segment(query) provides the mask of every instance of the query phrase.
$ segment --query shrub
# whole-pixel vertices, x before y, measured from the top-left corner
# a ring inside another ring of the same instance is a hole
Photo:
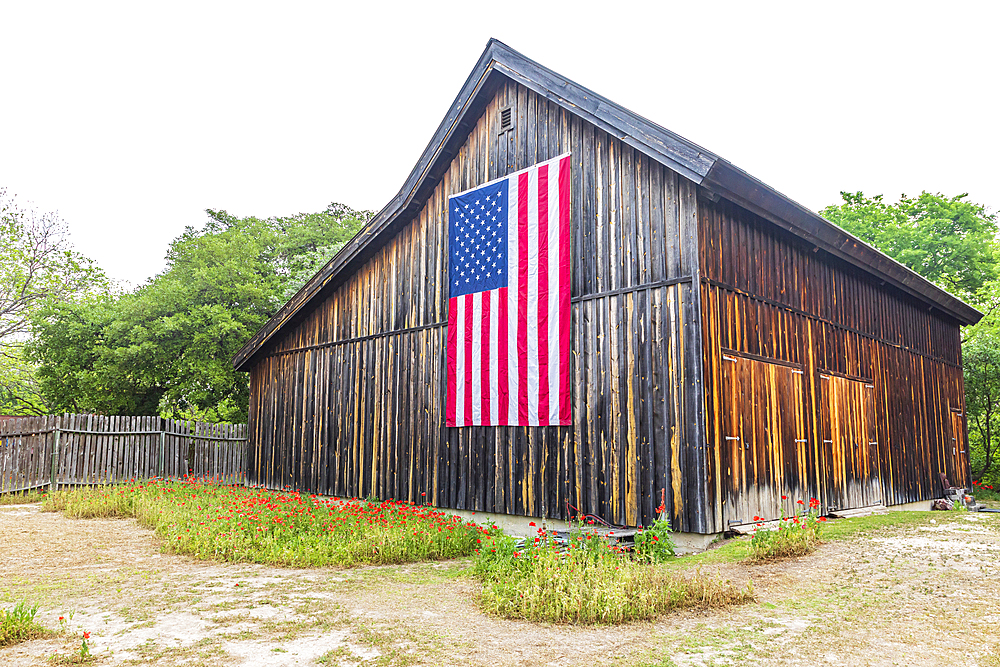
[[[10,610],[0,610],[0,647],[4,647],[19,643],[50,634],[51,633],[35,621],[38,605],[29,606],[23,600]]]
[[[819,501],[811,498],[808,511],[797,512],[792,516],[786,516],[782,507],[781,516],[775,529],[766,528],[764,520],[760,517],[754,517],[756,524],[750,545],[751,552],[749,560],[759,562],[780,558],[794,557],[812,552],[819,541],[823,523],[827,520],[818,514]],[[804,507],[804,501],[800,500],[796,502]]]
[[[503,617],[535,621],[592,624],[609,624],[651,618],[674,609],[698,605],[715,606],[744,603],[755,599],[751,585],[739,588],[726,581],[703,576],[699,572],[689,579],[648,563],[649,555],[633,558],[595,533],[579,531],[571,534],[568,544],[558,542],[552,534],[540,530],[536,537],[522,541],[503,535],[497,535],[486,541],[476,556],[474,574],[483,584],[477,600],[483,610]]]
[[[987,484],[976,481],[972,481],[973,486],[972,491],[977,500],[988,500],[993,501],[1000,500],[1000,492],[991,484]]]

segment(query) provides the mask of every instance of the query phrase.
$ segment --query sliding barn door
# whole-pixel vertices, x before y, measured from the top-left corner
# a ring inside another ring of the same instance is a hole
[[[821,392],[820,417],[823,439],[821,450],[821,479],[824,507],[841,509],[865,507],[882,503],[883,497],[879,468],[879,444],[875,439],[874,386],[868,382],[821,374],[820,379]]]
[[[809,480],[814,464],[805,433],[804,402],[804,376],[802,370],[791,366],[728,354],[723,354],[723,419],[725,471],[724,479],[725,517],[727,521],[752,522],[755,516],[771,519],[780,517],[782,507],[787,515],[794,513],[799,499],[807,502],[814,492]]]

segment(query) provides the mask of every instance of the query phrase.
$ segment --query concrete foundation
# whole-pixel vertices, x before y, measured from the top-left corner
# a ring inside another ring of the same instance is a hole
[[[577,527],[574,523],[553,519],[539,519],[531,517],[447,509],[447,513],[456,515],[484,526],[495,525],[507,534],[522,537],[534,536],[540,530],[571,530]],[[676,551],[680,555],[703,551],[722,534],[673,533],[672,537]]]
[[[931,511],[931,506],[933,501],[929,500],[920,501],[886,506],[886,509],[892,511]]]

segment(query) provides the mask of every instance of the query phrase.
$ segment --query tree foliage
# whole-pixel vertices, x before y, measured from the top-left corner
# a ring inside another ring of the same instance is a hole
[[[998,249],[998,220],[982,206],[968,201],[965,194],[951,197],[924,192],[917,198],[902,197],[897,203],[887,203],[882,196],[867,197],[862,193],[841,192],[843,203],[823,209],[822,215],[948,291],[978,307],[986,315],[981,322],[966,329],[963,335],[963,364],[966,392],[966,412],[972,472],[975,479],[1000,479],[1000,326],[1000,253]]]
[[[33,366],[26,355],[24,347],[29,337],[31,318],[44,309],[107,291],[110,287],[106,276],[94,263],[73,249],[66,224],[56,213],[39,213],[33,209],[22,207],[0,187],[0,414],[43,414],[51,409],[38,387]]]
[[[985,286],[998,278],[997,253],[998,222],[995,215],[987,212],[983,206],[966,201],[967,193],[950,198],[925,192],[916,198],[903,197],[896,203],[886,203],[881,195],[868,198],[861,192],[841,192],[843,203],[825,208],[820,214],[941,287],[964,299],[977,303]]]
[[[963,344],[963,361],[966,395],[966,408],[970,441],[972,445],[970,460],[973,477],[978,480],[993,472],[998,459],[998,450],[1000,435],[1000,351],[994,331],[987,329],[980,329]]]
[[[31,351],[38,362],[42,389],[46,398],[61,409],[116,414],[160,415],[222,421],[244,421],[247,417],[249,394],[247,375],[233,371],[230,360],[242,346],[312,274],[313,266],[326,261],[372,215],[333,203],[325,212],[267,219],[234,217],[224,211],[208,210],[208,221],[200,230],[189,227],[169,245],[167,270],[130,294],[84,302],[54,305],[36,317]]]

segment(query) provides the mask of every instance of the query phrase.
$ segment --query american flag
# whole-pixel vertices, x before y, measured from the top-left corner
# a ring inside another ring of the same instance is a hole
[[[447,349],[446,426],[495,425],[566,425],[571,424],[569,370],[570,334],[570,156],[566,154],[449,198],[449,307]]]

